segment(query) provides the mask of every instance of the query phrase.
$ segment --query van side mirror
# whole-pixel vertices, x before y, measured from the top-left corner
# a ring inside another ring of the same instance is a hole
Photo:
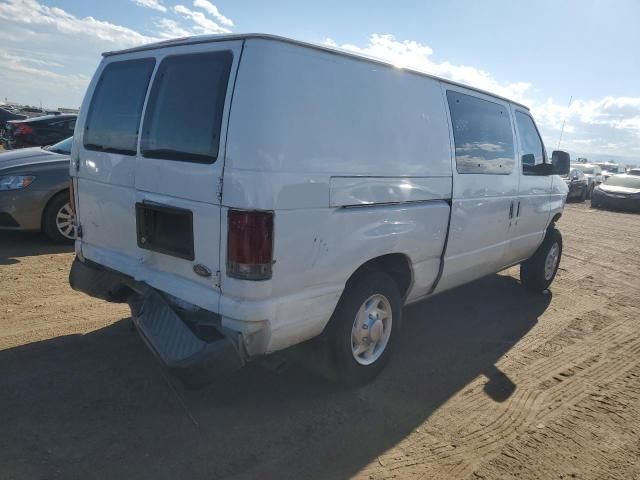
[[[570,155],[564,151],[557,150],[552,152],[552,158],[553,174],[560,175],[567,175],[570,170]]]

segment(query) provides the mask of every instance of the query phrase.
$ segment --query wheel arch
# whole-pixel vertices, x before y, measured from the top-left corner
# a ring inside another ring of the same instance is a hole
[[[52,202],[57,196],[66,192],[69,196],[69,188],[68,187],[64,188],[58,189],[49,193],[47,198],[43,205],[40,215],[40,229],[43,230],[44,228],[45,216],[49,207]]]
[[[547,229],[552,228],[554,228],[555,225],[559,220],[562,216],[562,212],[557,212],[552,218],[548,225]]]
[[[358,267],[352,274],[346,282],[345,291],[359,278],[369,272],[381,272],[389,274],[393,279],[398,287],[402,298],[405,299],[413,283],[413,271],[410,258],[405,253],[390,253],[370,259]]]

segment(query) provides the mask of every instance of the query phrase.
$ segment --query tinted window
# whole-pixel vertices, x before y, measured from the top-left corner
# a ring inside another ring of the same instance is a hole
[[[522,154],[522,159],[523,173],[531,172],[534,165],[544,163],[545,156],[544,151],[544,147],[532,118],[530,116],[519,111],[516,111],[516,121],[518,129]]]
[[[99,80],[91,102],[85,128],[84,143],[85,149],[100,150],[132,155],[136,153],[137,136],[141,113],[149,81],[155,63],[155,59],[142,59],[112,63],[106,66]]]
[[[211,52],[207,53],[166,57],[160,64],[151,91],[145,115],[141,145],[142,154],[147,157],[207,163],[211,163],[217,158],[225,97],[232,59],[231,52]]]
[[[512,129],[507,109],[499,104],[488,101],[453,91],[447,91],[447,97],[451,115],[455,145],[456,164],[458,173],[503,174],[509,174],[513,169],[514,163],[514,149]]]

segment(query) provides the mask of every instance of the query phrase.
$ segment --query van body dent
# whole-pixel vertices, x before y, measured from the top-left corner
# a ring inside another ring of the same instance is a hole
[[[549,264],[554,277],[561,251],[540,253],[566,201],[567,188],[548,156],[527,107],[478,90],[355,55],[268,35],[234,35],[190,38],[105,54],[85,96],[75,132],[71,168],[79,235],[70,281],[73,287],[105,300],[130,303],[138,330],[162,362],[177,371],[229,372],[254,357],[283,349],[321,335],[329,336],[331,362],[354,378],[372,378],[386,361],[400,326],[401,306],[521,263],[536,272]],[[364,298],[351,308],[350,293]],[[541,286],[531,272],[526,283]]]

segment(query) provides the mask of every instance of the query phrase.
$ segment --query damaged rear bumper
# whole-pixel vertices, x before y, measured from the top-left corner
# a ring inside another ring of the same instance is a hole
[[[187,381],[201,383],[213,378],[230,374],[242,367],[247,362],[239,333],[223,328],[218,314],[201,309],[185,309],[171,304],[170,300],[153,288],[128,276],[89,261],[80,261],[77,257],[73,263],[69,278],[70,284],[73,289],[110,302],[128,303],[131,308],[133,321],[143,340],[161,362],[172,372]]]

